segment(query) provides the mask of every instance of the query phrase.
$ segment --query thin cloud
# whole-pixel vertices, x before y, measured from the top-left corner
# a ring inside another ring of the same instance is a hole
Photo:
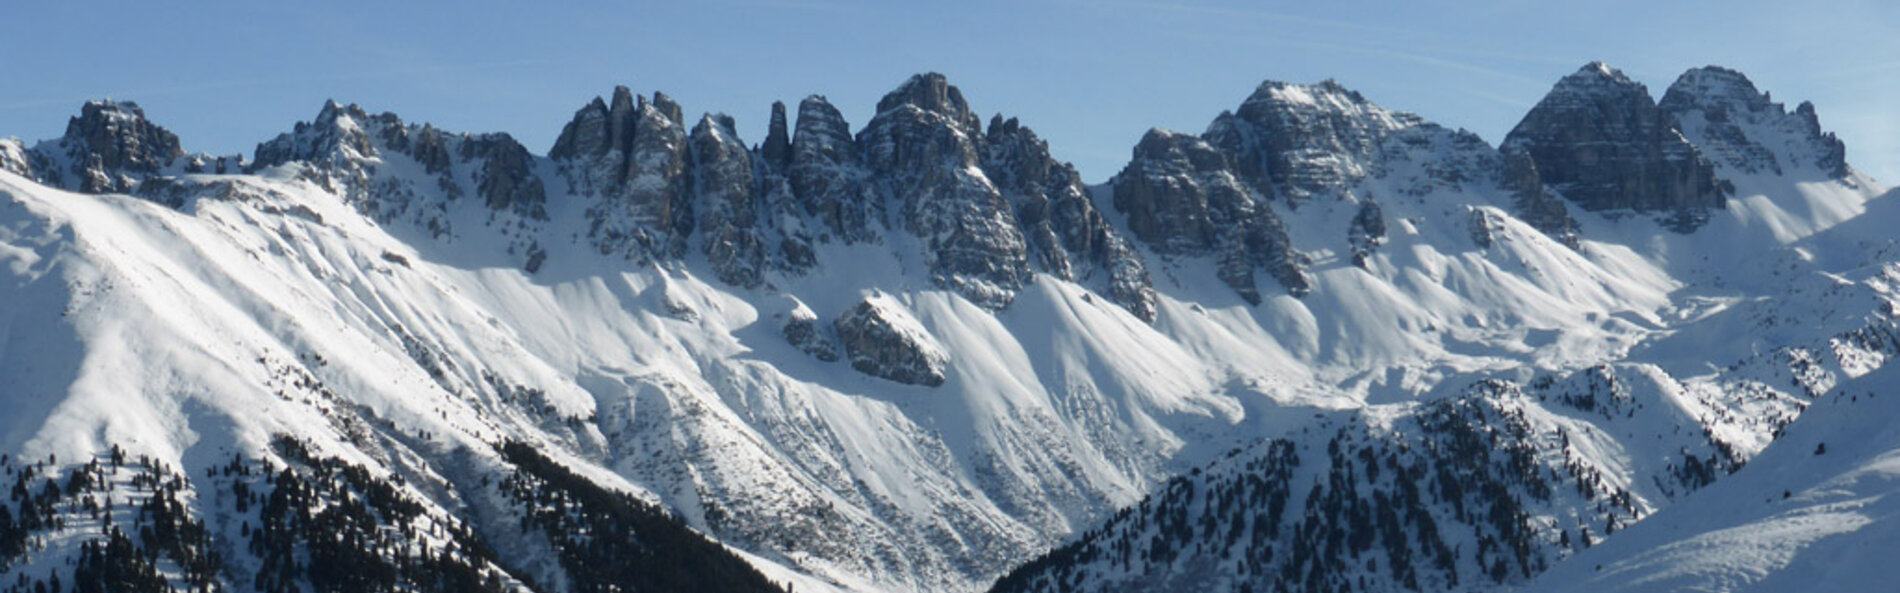
[[[1424,29],[1381,26],[1348,20],[1313,17],[1259,9],[1208,6],[1170,2],[1160,2],[1136,0],[1114,0],[1106,2],[1077,2],[1086,6],[1202,14],[1226,17],[1234,17],[1337,29],[1341,31],[1372,33],[1388,38],[1408,38],[1433,37],[1443,40],[1451,36],[1441,32]],[[1426,51],[1438,54],[1542,64],[1578,65],[1572,58],[1530,51],[1497,51],[1456,48],[1441,44],[1434,44],[1429,47],[1408,46],[1408,51]]]
[[[80,97],[50,98],[33,99],[0,103],[0,110],[14,110],[73,104],[105,96],[114,96],[134,100],[145,97],[185,95],[242,88],[253,88],[313,82],[341,82],[434,74],[471,72],[550,64],[566,61],[566,59],[522,59],[466,64],[457,64],[396,68],[371,71],[308,76],[269,76],[232,79],[177,85],[120,90]]]
[[[1887,62],[1859,65],[1845,68],[1833,69],[1814,73],[1818,77],[1831,78],[1855,76],[1862,76],[1872,74],[1880,74],[1900,70],[1900,61]]]

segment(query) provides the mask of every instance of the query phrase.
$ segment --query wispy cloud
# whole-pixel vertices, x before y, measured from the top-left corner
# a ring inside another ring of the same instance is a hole
[[[410,77],[435,74],[464,73],[544,65],[569,61],[565,58],[538,58],[474,63],[415,66],[317,75],[282,75],[251,77],[187,83],[164,86],[112,90],[90,96],[29,99],[0,103],[0,110],[14,110],[67,105],[98,98],[103,94],[134,100],[144,97],[188,95],[245,88],[256,88],[322,82],[326,83]]]
[[[1886,62],[1878,62],[1816,72],[1814,75],[1818,77],[1830,78],[1860,76],[1900,71],[1900,61],[1888,61]]]
[[[1388,50],[1392,53],[1428,52],[1442,56],[1456,56],[1515,62],[1576,66],[1575,58],[1516,48],[1506,51],[1469,48],[1471,40],[1466,36],[1420,28],[1377,25],[1358,21],[1308,16],[1261,9],[1143,0],[1110,0],[1103,2],[1077,1],[1078,5],[1114,8],[1120,10],[1137,10],[1218,16],[1265,22],[1274,22],[1303,26],[1302,30],[1329,29],[1339,33],[1372,34],[1366,39],[1391,39],[1406,40],[1404,52]],[[1328,47],[1351,47],[1339,44]]]

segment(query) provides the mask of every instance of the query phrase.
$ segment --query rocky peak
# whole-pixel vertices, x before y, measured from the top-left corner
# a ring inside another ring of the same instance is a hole
[[[1739,172],[1785,174],[1801,169],[1814,168],[1832,179],[1849,175],[1843,144],[1835,135],[1822,131],[1812,103],[1804,102],[1792,112],[1760,90],[1742,73],[1716,65],[1687,70],[1669,87],[1658,106],[1677,120],[1685,135],[1717,164]]]
[[[376,156],[378,152],[366,126],[389,120],[400,126],[400,122],[392,113],[373,120],[364,109],[355,104],[344,105],[329,99],[312,122],[297,122],[291,132],[257,145],[253,168],[272,167],[295,161],[359,160]]]
[[[1709,210],[1723,207],[1728,189],[1715,177],[1713,165],[1680,132],[1673,117],[1657,106],[1645,87],[1600,62],[1594,62],[1561,79],[1505,138],[1505,151],[1519,150],[1530,156],[1543,181],[1581,207],[1591,211],[1622,210],[1658,215],[1666,225],[1681,232],[1689,232],[1707,220]]]
[[[683,198],[687,153],[687,135],[680,106],[664,94],[656,92],[651,97],[637,96],[624,86],[616,86],[610,102],[597,98],[581,108],[563,129],[550,153],[572,185],[583,193],[600,198],[587,212],[593,223],[589,234],[603,253],[621,253],[635,262],[680,255],[693,222],[690,203]]]
[[[870,173],[882,178],[901,204],[903,226],[925,242],[925,256],[934,282],[982,305],[998,309],[1008,304],[1031,276],[1025,242],[1011,206],[979,168],[981,126],[957,90],[937,74],[916,75],[879,101],[880,111],[856,137]]]
[[[1254,269],[1266,269],[1291,295],[1302,296],[1312,287],[1302,268],[1304,257],[1292,249],[1284,225],[1275,213],[1257,200],[1240,180],[1228,155],[1202,138],[1157,128],[1149,131],[1135,148],[1130,162],[1112,181],[1114,207],[1126,215],[1131,233],[1163,255],[1215,256],[1219,277],[1250,303],[1258,304],[1263,299],[1254,279]]]
[[[82,108],[80,116],[70,119],[64,138],[69,143],[86,146],[99,155],[108,167],[130,171],[153,172],[184,155],[177,136],[169,131],[150,122],[141,107],[133,102],[116,102],[108,100],[88,101]]]
[[[651,108],[668,119],[675,125],[683,125],[683,114],[682,109],[673,99],[661,92],[656,91],[652,96]],[[649,106],[643,98],[640,104],[643,111]]]
[[[765,161],[776,170],[784,171],[789,168],[791,157],[791,143],[787,125],[786,107],[783,102],[775,101],[772,106],[767,136],[761,152]]]
[[[1311,86],[1272,81],[1263,82],[1235,112],[1223,113],[1211,125],[1203,137],[1230,155],[1241,179],[1266,196],[1280,195],[1294,206],[1317,195],[1342,196],[1348,185],[1380,171],[1379,147],[1393,131],[1425,124],[1415,115],[1386,110],[1330,79]]]
[[[70,119],[64,135],[58,143],[71,178],[66,180],[50,167],[44,173],[52,183],[87,193],[130,192],[141,180],[159,173],[185,155],[175,134],[149,121],[141,107],[132,102],[116,102],[108,99],[86,102],[79,116]]]
[[[948,82],[944,75],[935,72],[915,75],[879,101],[877,110],[880,114],[907,106],[951,120],[963,131],[973,134],[981,129],[979,120],[969,107],[959,90]]]

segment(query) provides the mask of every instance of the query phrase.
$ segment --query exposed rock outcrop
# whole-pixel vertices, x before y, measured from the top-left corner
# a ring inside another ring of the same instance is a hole
[[[1548,188],[1542,179],[1532,158],[1521,150],[1507,149],[1502,152],[1501,186],[1512,193],[1514,214],[1532,226],[1573,249],[1581,246],[1577,223],[1570,215],[1563,199]]]
[[[1385,243],[1387,230],[1383,212],[1376,202],[1370,199],[1361,200],[1360,207],[1348,228],[1348,242],[1352,249],[1352,260],[1355,266],[1363,268],[1367,267],[1369,258]]]
[[[1105,219],[1088,196],[1087,189],[1073,166],[1056,161],[1049,153],[1048,144],[1014,118],[1005,120],[999,115],[992,119],[984,138],[981,160],[986,176],[1011,203],[1038,270],[1063,279],[1093,284],[1105,291],[1109,298],[1145,321],[1154,321],[1156,296],[1144,262],[1128,242]]]
[[[536,220],[546,220],[546,188],[534,171],[535,160],[525,147],[506,134],[497,133],[466,137],[461,141],[459,155],[464,162],[481,163],[476,173],[478,195],[491,210],[511,211]]]
[[[1724,207],[1728,190],[1715,175],[1713,165],[1680,133],[1673,117],[1657,106],[1645,87],[1599,61],[1588,65],[1561,80],[1505,138],[1505,150],[1521,150],[1530,156],[1543,181],[1582,208],[1593,211],[1626,210],[1659,215],[1665,224],[1681,232],[1689,232],[1706,222],[1710,210]]]
[[[1254,199],[1235,174],[1229,157],[1201,138],[1153,128],[1135,148],[1131,162],[1113,180],[1113,204],[1127,216],[1130,233],[1163,255],[1215,255],[1220,278],[1249,302],[1258,304],[1262,296],[1254,281],[1254,268],[1264,268],[1294,296],[1304,295],[1312,285],[1302,270],[1303,256],[1293,250],[1280,219],[1264,204]]]
[[[781,329],[781,335],[793,346],[821,361],[832,362],[839,360],[839,347],[818,324],[818,317],[810,308],[794,299],[794,306],[785,314],[785,322]]]
[[[946,381],[949,354],[918,321],[888,295],[878,294],[866,298],[840,316],[835,322],[835,328],[853,368],[867,374],[901,383],[935,387]]]

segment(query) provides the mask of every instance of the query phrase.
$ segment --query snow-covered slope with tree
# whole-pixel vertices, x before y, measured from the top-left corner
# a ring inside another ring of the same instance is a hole
[[[429,582],[566,592],[612,582],[668,589],[978,591],[1018,562],[1071,539],[1118,552],[1073,565],[1081,584],[1238,585],[1265,573],[1239,559],[1272,555],[1273,574],[1310,583],[1518,583],[1753,459],[1813,399],[1900,353],[1881,228],[1883,187],[1849,169],[1807,106],[1790,114],[1726,71],[1692,70],[1658,105],[1609,68],[1592,64],[1559,85],[1642,103],[1644,124],[1592,131],[1641,143],[1677,133],[1667,158],[1707,168],[1727,184],[1719,204],[1654,209],[1583,206],[1546,179],[1590,177],[1561,169],[1573,113],[1526,119],[1553,127],[1500,151],[1471,134],[1384,109],[1340,85],[1267,83],[1200,136],[1152,131],[1121,175],[1092,188],[1017,119],[981,120],[958,89],[936,74],[905,80],[856,134],[822,96],[802,100],[793,123],[776,104],[765,144],[747,148],[723,114],[689,119],[671,98],[620,89],[581,108],[546,157],[502,134],[455,134],[335,102],[243,159],[191,155],[133,104],[89,103],[59,141],[0,141],[0,442],[10,483],[60,493],[10,498],[0,522],[0,587],[86,573],[234,590],[426,588]],[[1407,500],[1405,524],[1430,519],[1442,538],[1383,539],[1347,529],[1379,498]],[[1197,517],[1163,545],[1149,513]],[[1281,526],[1248,518],[1278,491],[1286,505]],[[317,567],[351,566],[379,580],[334,584]],[[1312,561],[1319,544],[1372,555],[1349,563]],[[652,555],[682,545],[705,565]],[[112,524],[163,528],[114,540]],[[600,562],[629,553],[650,563]]]
[[[1525,591],[1776,591],[1799,590],[1874,591],[1891,587],[1893,572],[1889,554],[1900,545],[1900,530],[1896,530],[1900,442],[1895,426],[1895,369],[1884,369],[1841,384],[1808,410],[1771,449],[1756,458],[1745,469],[1623,533],[1596,549],[1582,553],[1533,582]]]

